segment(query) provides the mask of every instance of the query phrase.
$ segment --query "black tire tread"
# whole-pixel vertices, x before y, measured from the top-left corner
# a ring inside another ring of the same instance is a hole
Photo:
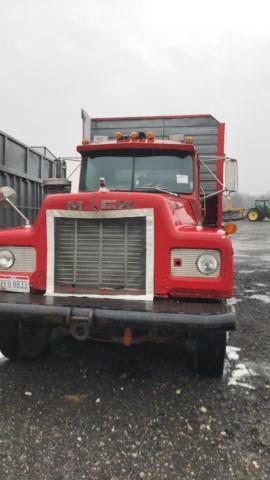
[[[226,350],[226,332],[212,332],[210,333],[206,333],[198,334],[197,338],[195,358],[196,358],[196,370],[199,375],[205,377],[215,378],[219,378],[223,375],[224,362]]]

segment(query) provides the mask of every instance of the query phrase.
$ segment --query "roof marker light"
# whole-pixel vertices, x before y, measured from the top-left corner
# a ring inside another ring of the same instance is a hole
[[[155,135],[153,131],[148,131],[146,135],[148,141],[154,141],[155,137]]]
[[[123,140],[123,136],[122,132],[118,131],[116,132],[115,133],[115,137],[116,141],[120,141]]]
[[[83,139],[82,140],[82,145],[88,145],[90,143],[89,139],[85,138]]]
[[[192,136],[185,136],[184,139],[185,143],[188,144],[193,144],[193,140]]]
[[[138,132],[134,131],[133,130],[130,134],[129,138],[131,139],[129,140],[133,140],[133,141],[138,139],[139,137],[139,136]]]

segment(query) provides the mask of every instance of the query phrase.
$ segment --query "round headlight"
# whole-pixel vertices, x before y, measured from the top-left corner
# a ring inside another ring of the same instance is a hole
[[[218,269],[219,263],[217,258],[211,254],[201,254],[197,259],[196,263],[198,270],[202,273],[206,275],[210,275],[215,273]]]
[[[0,270],[6,270],[10,269],[13,265],[15,261],[15,258],[13,254],[10,250],[0,250]]]

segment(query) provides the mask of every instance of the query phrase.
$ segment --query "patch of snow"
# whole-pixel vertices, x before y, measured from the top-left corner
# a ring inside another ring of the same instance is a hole
[[[230,305],[234,305],[242,301],[242,299],[238,299],[234,297],[231,297],[233,298],[227,300],[227,304]]]
[[[270,296],[265,295],[261,294],[256,294],[252,295],[248,298],[255,299],[261,301],[265,303],[270,303]]]
[[[251,390],[255,390],[255,388],[250,381],[250,377],[254,377],[259,375],[251,362],[241,363],[235,363],[239,361],[240,353],[240,348],[229,345],[226,348],[226,358],[224,368],[224,377],[227,381],[228,386],[239,386]]]
[[[228,383],[229,386],[241,386],[241,387],[253,390],[255,390],[255,387],[253,385],[242,382],[239,382],[232,379],[230,379]]]
[[[234,370],[231,373],[231,375],[228,381],[228,386],[239,386],[250,389],[255,390],[255,387],[250,383],[239,381],[243,379],[248,379],[248,377],[257,376],[258,374],[253,370],[243,363],[239,363],[235,366]]]
[[[238,352],[241,350],[240,348],[227,345],[226,349],[226,353],[227,357],[229,360],[233,360],[235,361],[239,360],[239,356]]]
[[[263,287],[267,286],[267,284],[263,283],[255,283],[256,286]]]
[[[227,377],[230,371],[230,366],[231,368],[230,362],[225,358],[223,373],[224,378],[228,378]]]

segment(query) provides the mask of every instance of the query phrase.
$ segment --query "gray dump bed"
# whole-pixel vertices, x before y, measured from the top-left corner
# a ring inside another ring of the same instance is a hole
[[[23,143],[0,131],[0,186],[10,186],[15,189],[17,196],[17,205],[26,216],[33,222],[36,216],[43,197],[43,192],[42,181],[52,177],[61,177],[65,176],[65,164],[57,159],[49,150],[44,147],[28,147]],[[22,224],[22,218],[10,207],[0,209],[0,228]]]
[[[183,134],[193,137],[193,142],[202,159],[205,161],[213,173],[216,173],[217,164],[216,159],[217,155],[224,155],[224,124],[219,122],[212,116],[208,115],[175,116],[165,117],[137,117],[102,119],[91,119],[91,142],[103,136],[109,137],[110,139],[115,137],[115,132],[119,130],[125,135],[129,135],[131,131],[143,132],[154,131],[156,138],[165,139],[170,139],[171,135]],[[215,179],[203,165],[201,168],[201,186],[207,194],[215,192],[217,187]]]

